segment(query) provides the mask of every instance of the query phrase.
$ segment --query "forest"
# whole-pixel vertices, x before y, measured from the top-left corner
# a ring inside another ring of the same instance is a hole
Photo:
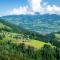
[[[2,19],[0,19],[0,60],[60,60],[60,33],[59,32],[55,32],[54,34],[54,32],[49,34],[45,34],[44,36],[44,34],[40,34],[36,32],[32,31],[29,31],[25,29],[13,24],[6,21]]]

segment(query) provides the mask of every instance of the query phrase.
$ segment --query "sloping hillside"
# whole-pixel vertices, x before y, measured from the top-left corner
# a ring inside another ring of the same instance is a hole
[[[40,46],[39,44],[41,44],[43,46],[45,43],[44,42],[41,42],[41,43],[37,43],[41,41],[35,40],[32,38],[32,39],[30,39],[29,35],[24,33],[24,32],[20,31],[22,29],[18,28],[18,26],[15,26],[16,25],[11,24],[1,19],[0,19],[0,42],[12,42],[12,43],[19,43],[20,42],[20,43],[25,43],[29,45],[29,44],[34,46],[36,44]],[[36,47],[38,47],[37,45]],[[32,37],[32,34],[31,34]],[[17,28],[16,28],[17,27]],[[24,34],[25,34],[25,35]],[[30,43],[31,43],[31,44]],[[41,43],[42,43],[42,44]]]
[[[52,44],[53,42],[51,44],[51,39],[55,39],[51,37],[53,37],[53,34],[52,36],[50,35],[42,35],[35,32],[33,32],[25,30],[24,29],[19,27],[15,25],[1,19],[0,20],[0,60],[43,60],[41,59],[46,60],[50,60],[48,59],[53,60],[55,60],[53,59],[58,60],[59,59],[60,60],[60,52],[60,48],[56,47],[56,45]],[[21,30],[23,29],[23,31]]]

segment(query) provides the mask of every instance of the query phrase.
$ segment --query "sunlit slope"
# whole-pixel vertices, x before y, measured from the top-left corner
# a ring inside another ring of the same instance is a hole
[[[24,39],[26,40],[22,39],[24,40],[14,40],[13,43],[18,44],[23,43],[27,46],[30,46],[38,49],[43,47],[45,44],[53,46],[49,43],[46,43],[41,41],[29,39],[29,40]]]
[[[55,36],[58,41],[60,41],[60,34],[56,33]]]
[[[13,32],[14,30],[12,29],[14,28],[9,25],[6,25],[5,21],[3,24],[3,21],[0,21],[0,43],[14,43],[18,44],[23,43],[28,46],[31,46],[35,48],[40,48],[44,46],[44,44],[50,44],[48,43],[47,43],[33,39],[26,38],[24,35],[19,33],[19,34],[15,32]]]

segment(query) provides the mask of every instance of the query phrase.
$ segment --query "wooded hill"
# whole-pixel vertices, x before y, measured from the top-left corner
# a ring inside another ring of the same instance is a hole
[[[45,34],[47,35],[37,33],[32,31],[29,31],[21,27],[20,27],[8,22],[1,19],[0,20],[0,60],[60,60],[60,33],[56,32],[57,33]]]

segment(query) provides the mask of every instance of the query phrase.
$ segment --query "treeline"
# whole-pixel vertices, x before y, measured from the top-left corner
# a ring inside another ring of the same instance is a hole
[[[46,34],[46,35],[41,34],[34,32],[33,33],[29,32],[29,34],[25,34],[25,35],[29,35],[29,38],[32,39],[38,40],[44,42],[48,43],[48,42],[57,47],[60,48],[60,41],[56,38],[55,33]],[[56,33],[57,33],[57,32],[56,31]]]
[[[50,45],[46,45],[45,43],[44,47],[43,47],[40,49],[35,49],[35,48],[30,46],[26,46],[26,45],[22,43],[18,45],[17,43],[17,45],[12,43],[8,43],[10,44],[0,44],[0,60],[60,60],[60,49],[55,47],[51,47]]]

